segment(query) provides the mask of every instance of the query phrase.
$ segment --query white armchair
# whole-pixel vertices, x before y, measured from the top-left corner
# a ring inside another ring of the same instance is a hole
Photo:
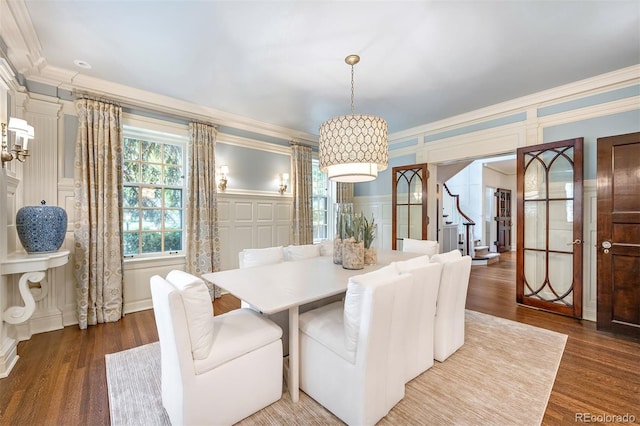
[[[154,312],[161,348],[161,378],[162,402],[173,425],[216,424],[222,425],[233,424],[280,399],[282,394],[282,362],[281,329],[250,309],[240,309],[215,317],[207,287],[201,279],[181,271],[171,271],[166,280],[156,275],[151,278],[151,289]]]
[[[454,250],[448,253],[432,256],[431,262],[439,263],[443,265],[436,310],[435,326],[434,355],[435,359],[441,362],[445,360],[464,344],[465,336],[465,307],[471,267],[471,256],[461,256],[460,251]]]
[[[436,304],[441,277],[442,265],[438,263],[429,263],[428,256],[423,256],[406,261],[394,262],[400,273],[410,273],[413,277],[410,303],[407,307],[409,317],[405,327],[406,334],[405,357],[405,381],[408,382],[433,366],[434,362],[434,336],[436,309]]]
[[[413,280],[410,274],[398,274],[394,267],[382,272],[378,271],[350,278],[344,305],[340,301],[305,313],[300,316],[300,386],[302,390],[349,425],[373,425],[387,414],[392,407],[404,397],[405,373],[403,363],[404,324]]]
[[[402,247],[402,251],[405,252],[418,253],[427,255],[432,256],[439,253],[439,244],[437,241],[425,240],[419,240],[408,238],[403,238]]]

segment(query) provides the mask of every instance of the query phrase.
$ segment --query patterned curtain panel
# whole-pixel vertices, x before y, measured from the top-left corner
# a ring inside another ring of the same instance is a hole
[[[205,273],[218,271],[220,267],[220,242],[218,226],[217,193],[217,188],[215,180],[215,155],[216,129],[212,126],[200,123],[190,123],[189,172],[187,198],[187,217],[186,226],[187,248],[186,252],[187,266],[187,272],[199,276]],[[209,287],[209,291],[212,299],[220,296],[220,289],[205,281]]]
[[[354,199],[354,184],[346,182],[337,182],[336,189],[336,203],[353,203]]]
[[[312,151],[310,147],[301,145],[291,144],[292,156],[292,176],[291,180],[293,196],[293,209],[291,235],[291,244],[298,245],[309,244],[313,244],[312,203]]]
[[[76,102],[76,109],[78,117],[78,128],[75,152],[74,174],[75,220],[74,233],[75,245],[75,262],[74,269],[77,287],[78,320],[80,329],[86,329],[88,325],[117,321],[122,317],[123,295],[122,204],[122,109],[118,106],[99,101],[83,99]]]

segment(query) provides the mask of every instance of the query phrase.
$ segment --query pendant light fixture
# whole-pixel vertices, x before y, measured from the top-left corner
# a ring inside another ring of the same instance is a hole
[[[321,170],[328,174],[329,180],[341,182],[362,182],[374,180],[377,176],[378,172],[386,169],[388,165],[388,135],[387,124],[385,120],[377,116],[354,113],[354,67],[360,60],[359,55],[350,55],[345,58],[345,62],[351,66],[351,114],[332,118],[326,121],[320,126],[319,137],[319,165]]]

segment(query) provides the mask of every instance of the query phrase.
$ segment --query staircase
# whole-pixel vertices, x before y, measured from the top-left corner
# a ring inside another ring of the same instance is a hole
[[[489,246],[479,245],[474,245],[474,254],[472,258],[472,265],[488,265],[499,262],[500,253],[489,252]]]

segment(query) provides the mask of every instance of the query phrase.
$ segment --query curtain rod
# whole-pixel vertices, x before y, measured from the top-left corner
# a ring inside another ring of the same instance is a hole
[[[91,92],[76,90],[75,89],[70,93],[77,99],[83,99],[81,98],[115,104],[123,108],[127,108],[133,112],[138,111],[149,113],[161,117],[177,120],[186,124],[193,122],[209,125],[218,130],[219,124],[211,123],[208,118],[199,115],[197,116],[185,114],[181,114],[167,111],[133,102],[117,96],[101,94],[96,94]]]

